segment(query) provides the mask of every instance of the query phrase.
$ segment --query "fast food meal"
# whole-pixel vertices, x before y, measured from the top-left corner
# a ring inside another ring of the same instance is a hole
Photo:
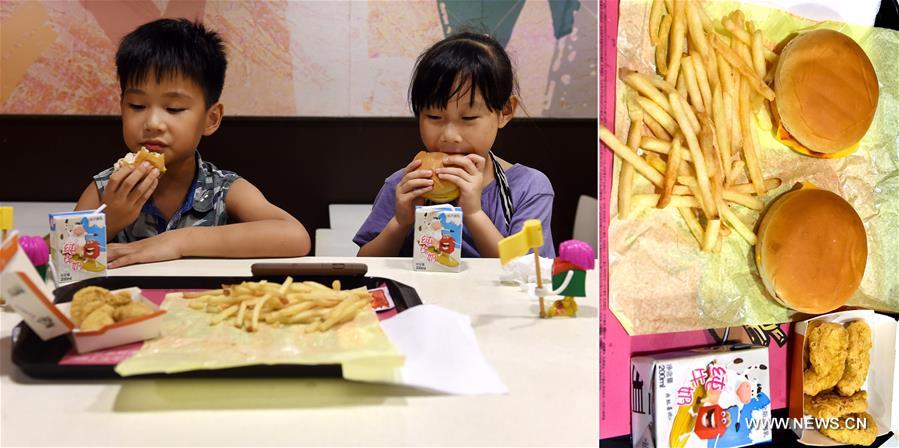
[[[94,331],[99,330],[108,325],[133,319],[151,314],[155,311],[144,302],[132,300],[131,295],[126,291],[114,293],[105,288],[94,286],[89,286],[79,290],[74,294],[70,311],[71,318],[81,331]]]
[[[870,327],[863,321],[856,321],[851,323],[846,327],[849,335],[849,346],[845,371],[843,376],[836,386],[839,394],[845,396],[852,396],[857,393],[866,380],[870,361],[870,351],[872,347],[872,333]]]
[[[126,165],[134,167],[139,165],[141,162],[146,161],[159,170],[160,174],[166,171],[164,154],[155,152],[152,152],[141,146],[140,150],[136,153],[129,153],[115,163],[114,169],[117,170]]]
[[[864,391],[859,391],[847,397],[842,396],[837,394],[832,391],[827,391],[814,396],[805,395],[805,409],[807,414],[818,418],[825,419],[838,418],[847,414],[863,412],[867,410],[867,393]]]
[[[600,138],[623,161],[618,186],[618,215],[624,219],[637,206],[676,207],[702,251],[719,252],[724,238],[735,232],[753,246],[757,237],[742,215],[754,215],[764,207],[758,197],[781,185],[781,179],[762,177],[762,152],[755,128],[771,129],[771,121],[766,104],[775,99],[775,92],[763,81],[777,59],[772,45],[765,42],[761,31],[737,9],[714,23],[707,15],[699,1],[675,2],[653,0],[649,20],[649,39],[654,44],[657,74],[642,73],[622,68],[618,76],[629,88],[627,105],[630,124],[627,142],[620,141],[613,133],[601,125]],[[658,190],[652,194],[634,194],[633,172],[646,178]]]
[[[865,228],[860,218],[851,205],[835,193],[807,186],[784,194],[769,207],[758,228],[758,243],[755,248],[758,270],[764,284],[770,295],[785,306],[803,312],[817,314],[828,312],[845,304],[860,286],[867,260],[867,241]]]
[[[190,307],[197,310],[202,310],[213,315],[210,320],[211,325],[225,323],[250,332],[257,331],[262,323],[275,327],[293,324],[304,324],[306,333],[326,331],[341,324],[352,321],[363,308],[372,306],[373,298],[365,286],[349,290],[341,290],[340,280],[335,280],[330,287],[311,281],[295,283],[292,277],[287,277],[283,283],[271,283],[264,280],[257,282],[243,282],[238,285],[222,285],[221,289],[196,292],[184,292],[181,297],[191,300]]]
[[[838,428],[833,428],[826,425],[818,429],[820,433],[836,441],[851,445],[872,445],[876,440],[878,429],[875,419],[869,414],[864,412],[853,414],[848,414],[840,418]],[[865,422],[863,428],[861,422]]]
[[[877,76],[870,60],[860,46],[851,38],[837,31],[823,29],[803,32],[793,39],[783,48],[774,73],[773,84],[776,97],[772,109],[774,119],[778,124],[776,136],[781,142],[800,153],[816,157],[829,158],[846,154],[854,150],[871,125],[877,107],[879,92]]]
[[[436,203],[443,203],[450,202],[458,198],[460,193],[457,186],[454,183],[440,179],[435,170],[444,166],[444,160],[448,155],[441,152],[433,152],[421,151],[415,156],[414,160],[422,160],[419,170],[432,170],[433,189],[427,193],[423,195],[423,197]]]
[[[806,414],[822,419],[839,419],[839,422],[830,422],[818,428],[819,432],[839,442],[852,444],[871,445],[877,437],[877,423],[868,413],[867,392],[860,389],[867,379],[872,343],[872,334],[869,326],[864,320],[856,320],[844,325],[839,323],[811,321],[806,334],[805,358],[808,362],[803,372],[804,409]]]
[[[803,373],[803,389],[805,394],[814,396],[823,391],[833,388],[842,377],[845,369],[848,344],[848,333],[842,325],[828,322],[821,322],[814,326],[810,325],[807,333],[808,343],[808,355],[809,367]]]

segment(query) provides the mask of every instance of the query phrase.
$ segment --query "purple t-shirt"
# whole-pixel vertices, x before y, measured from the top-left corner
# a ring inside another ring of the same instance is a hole
[[[512,198],[512,214],[510,230],[506,228],[497,182],[490,182],[482,191],[481,207],[503,236],[508,236],[521,230],[524,222],[529,219],[537,219],[541,221],[544,237],[544,245],[540,251],[541,256],[554,258],[555,254],[551,231],[551,220],[554,192],[548,178],[541,171],[516,163],[505,172]],[[374,202],[372,211],[352,240],[360,247],[374,239],[394,216],[395,210],[395,190],[403,175],[403,171],[399,170],[386,179]],[[467,227],[463,227],[462,257],[480,257],[474,241]],[[412,256],[413,232],[411,228],[398,256]]]

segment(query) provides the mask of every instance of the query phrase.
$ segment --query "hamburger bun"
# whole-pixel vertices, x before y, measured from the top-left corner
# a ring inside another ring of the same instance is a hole
[[[152,166],[158,169],[160,173],[164,173],[166,171],[164,154],[160,153],[152,152],[142,146],[137,153],[129,153],[124,157],[116,162],[114,169],[117,170],[126,165],[134,167],[138,166],[141,162],[146,161]]]
[[[774,72],[774,89],[775,93],[774,114],[779,124],[777,138],[797,151],[810,155],[824,157],[838,153],[849,153],[864,136],[871,124],[877,107],[879,92],[877,77],[872,64],[862,48],[851,38],[837,31],[823,29],[804,32],[792,39],[783,49]]]
[[[864,274],[867,256],[866,231],[860,218],[851,205],[838,195],[829,191],[810,187],[805,187],[785,193],[770,206],[761,221],[758,231],[759,238],[755,249],[757,266],[763,282],[770,295],[785,306],[804,313],[819,314],[831,311],[844,305],[858,289]]]
[[[437,176],[436,169],[444,166],[444,160],[448,155],[441,152],[433,152],[421,151],[415,156],[414,160],[422,160],[419,170],[432,170],[433,189],[422,196],[435,203],[445,203],[450,202],[458,198],[460,194],[458,188],[454,183],[441,179]]]

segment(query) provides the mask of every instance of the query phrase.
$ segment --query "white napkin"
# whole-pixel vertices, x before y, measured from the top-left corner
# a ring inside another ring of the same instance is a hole
[[[508,389],[484,357],[479,348],[468,316],[434,305],[418,305],[380,323],[384,331],[396,347],[406,358],[402,368],[389,370],[379,366],[372,366],[361,363],[343,363],[343,377],[350,380],[399,384],[452,394],[470,395],[507,393]]]
[[[501,268],[499,281],[505,284],[519,285],[526,289],[529,284],[536,284],[535,258],[533,254],[529,254],[514,259]],[[550,283],[552,278],[551,274],[553,259],[540,257],[541,275],[544,283]]]

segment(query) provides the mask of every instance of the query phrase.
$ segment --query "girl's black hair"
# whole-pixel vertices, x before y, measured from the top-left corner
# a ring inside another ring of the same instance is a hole
[[[180,75],[197,83],[203,91],[207,109],[219,100],[223,87],[227,63],[223,41],[218,33],[206,29],[200,22],[192,22],[186,19],[161,19],[142,25],[124,37],[116,53],[117,72],[122,93],[127,87],[142,84],[152,71],[157,81],[166,78]]]
[[[490,111],[500,111],[507,103],[513,93],[517,93],[517,85],[509,56],[501,45],[489,35],[469,32],[461,32],[450,36],[432,46],[421,55],[416,62],[409,92],[409,97],[413,113],[417,118],[422,110],[431,107],[445,109],[449,101],[461,92],[469,94],[469,104],[473,104],[476,92],[480,92]],[[461,91],[469,86],[467,93]]]

